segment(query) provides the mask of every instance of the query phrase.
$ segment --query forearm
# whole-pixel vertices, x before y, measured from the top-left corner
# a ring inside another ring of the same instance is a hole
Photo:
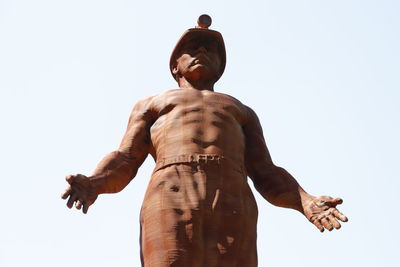
[[[277,206],[294,209],[304,213],[303,209],[304,205],[308,203],[313,197],[303,190],[303,189],[298,183],[293,176],[284,169],[273,165],[268,168],[263,168],[263,171],[254,175],[253,179],[255,187],[260,194],[268,201],[272,204]]]
[[[89,177],[96,189],[98,194],[107,193],[115,193],[120,191],[127,186],[129,182],[133,179],[136,174],[139,167],[142,163],[144,159],[130,157],[126,154],[119,151],[114,151],[106,156],[98,165],[93,174]]]

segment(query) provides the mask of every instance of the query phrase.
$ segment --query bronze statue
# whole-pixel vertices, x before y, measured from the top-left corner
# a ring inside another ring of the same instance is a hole
[[[104,158],[91,176],[77,174],[66,177],[69,186],[61,198],[68,199],[67,206],[82,209],[85,214],[101,193],[118,193],[133,179],[147,155],[151,154],[156,163],[143,203],[140,216],[142,265],[148,267],[178,266],[183,267],[208,267],[257,266],[256,236],[257,210],[256,202],[247,181],[247,177],[251,178],[257,191],[267,200],[274,205],[298,210],[321,231],[341,228],[338,219],[344,222],[348,219],[335,208],[342,203],[342,199],[325,196],[315,197],[305,192],[293,177],[284,169],[274,165],[265,143],[261,126],[254,111],[229,95],[214,92],[213,85],[222,75],[226,61],[224,42],[221,33],[208,29],[212,18],[203,14],[198,21],[198,27],[190,29],[183,34],[172,53],[170,61],[170,71],[180,87],[139,101],[134,107],[130,117],[126,133],[119,148]]]

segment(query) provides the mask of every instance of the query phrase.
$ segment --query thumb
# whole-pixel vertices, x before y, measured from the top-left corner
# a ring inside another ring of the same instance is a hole
[[[66,181],[70,184],[72,184],[74,181],[74,175],[69,175],[65,177]]]
[[[326,201],[327,204],[331,206],[335,206],[343,203],[343,200],[340,198],[331,198],[330,200]]]
[[[81,184],[86,182],[87,177],[85,175],[79,174],[75,174],[77,175],[70,175],[66,177],[66,181],[70,184],[74,183]]]

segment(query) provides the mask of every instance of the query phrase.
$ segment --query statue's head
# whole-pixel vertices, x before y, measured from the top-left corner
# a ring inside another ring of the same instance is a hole
[[[196,79],[209,80],[215,82],[220,78],[224,71],[226,62],[226,56],[225,47],[222,35],[217,31],[207,29],[211,24],[211,18],[207,15],[201,15],[198,20],[198,25],[196,28],[192,28],[186,31],[179,40],[174,49],[171,55],[170,62],[170,71],[176,81],[182,76],[188,79]]]

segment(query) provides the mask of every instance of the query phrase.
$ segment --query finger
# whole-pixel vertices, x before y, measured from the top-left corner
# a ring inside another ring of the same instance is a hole
[[[69,186],[64,192],[61,196],[62,199],[66,199],[72,192],[72,188]]]
[[[336,198],[332,200],[332,204],[337,205],[344,203],[342,202],[344,201],[340,198]]]
[[[336,229],[340,229],[341,227],[341,225],[336,219],[333,215],[329,215],[328,218],[329,221],[331,225],[334,225],[332,226]]]
[[[75,204],[76,209],[80,210],[82,206],[82,201],[81,200],[77,200]]]
[[[314,220],[313,223],[320,231],[321,233],[324,232],[324,228],[319,220]]]
[[[74,180],[74,175],[67,175],[69,176],[65,176],[67,177],[65,178],[68,183],[71,184],[72,184],[72,183]]]
[[[70,208],[72,208],[73,204],[77,198],[77,194],[75,193],[73,193],[69,198],[67,203],[67,207]]]
[[[340,198],[338,198],[326,197],[326,199],[322,201],[326,202],[324,204],[329,207],[335,207],[335,206],[343,203],[343,200]]]
[[[83,205],[83,209],[82,210],[85,215],[88,211],[89,207],[89,206],[87,202],[84,202]]]
[[[347,222],[348,220],[348,218],[337,210],[338,209],[336,209],[332,211],[333,215],[340,220],[344,222]]]
[[[333,227],[330,223],[326,217],[322,218],[321,221],[322,224],[327,230],[332,231],[333,229]]]

